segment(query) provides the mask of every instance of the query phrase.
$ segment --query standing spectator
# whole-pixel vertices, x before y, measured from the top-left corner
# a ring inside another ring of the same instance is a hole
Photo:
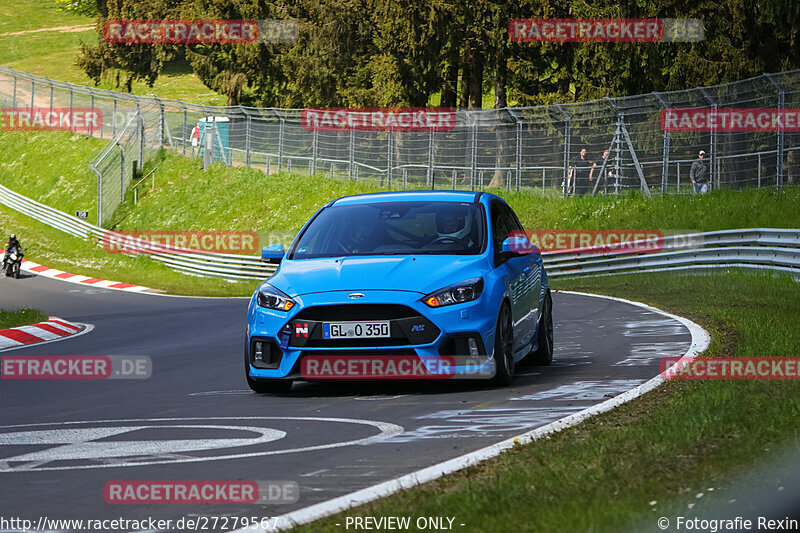
[[[198,149],[200,134],[200,123],[198,122],[193,128],[191,133],[192,155],[194,156]]]
[[[708,190],[707,175],[708,167],[704,161],[705,151],[701,150],[698,155],[698,159],[692,163],[690,171],[690,178],[693,184],[695,194],[705,194]]]
[[[589,188],[590,182],[590,170],[593,164],[587,157],[587,148],[582,148],[580,152],[580,156],[576,158],[569,170],[568,177],[569,179],[568,184],[572,184],[575,196],[581,196],[585,195]]]

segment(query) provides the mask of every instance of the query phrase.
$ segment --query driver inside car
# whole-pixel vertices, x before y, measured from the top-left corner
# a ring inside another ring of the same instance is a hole
[[[436,214],[436,229],[438,234],[434,240],[444,244],[456,242],[464,245],[471,249],[475,244],[472,233],[472,218],[464,216],[464,213],[460,210],[450,210],[442,212]]]

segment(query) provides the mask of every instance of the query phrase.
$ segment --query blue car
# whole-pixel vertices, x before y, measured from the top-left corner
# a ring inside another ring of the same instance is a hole
[[[314,363],[343,360],[358,356],[359,360],[388,361],[387,357],[404,357],[424,362],[430,375],[446,377],[462,374],[472,375],[477,361],[482,369],[490,368],[493,384],[506,385],[513,380],[516,365],[522,361],[549,366],[553,355],[552,298],[539,249],[529,242],[515,213],[502,198],[489,193],[460,191],[411,191],[356,195],[333,200],[316,212],[297,235],[287,251],[279,244],[262,249],[262,261],[279,264],[275,273],[258,287],[249,304],[244,357],[246,380],[255,392],[288,392],[294,380],[315,379],[305,371]],[[341,364],[342,378],[371,376],[363,367]]]

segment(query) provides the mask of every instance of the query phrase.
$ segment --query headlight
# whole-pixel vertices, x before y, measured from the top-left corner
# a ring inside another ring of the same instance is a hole
[[[482,293],[484,282],[482,278],[472,278],[449,286],[439,290],[424,297],[422,301],[427,305],[434,308],[472,301],[477,299]]]
[[[294,306],[296,302],[283,292],[268,284],[264,284],[258,289],[257,302],[259,306],[271,309],[283,311],[288,311]]]

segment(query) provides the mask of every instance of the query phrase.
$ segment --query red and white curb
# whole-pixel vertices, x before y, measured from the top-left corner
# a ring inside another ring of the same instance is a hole
[[[93,326],[89,324],[74,323],[55,317],[49,317],[49,321],[7,329],[0,329],[0,351],[5,351],[36,344],[41,344],[59,341],[67,338],[84,334],[92,330]]]
[[[121,290],[129,292],[135,292],[154,291],[147,287],[95,278],[70,273],[59,270],[27,260],[23,260],[21,267],[23,270],[34,273],[41,276],[68,282],[100,288],[117,290]]]

